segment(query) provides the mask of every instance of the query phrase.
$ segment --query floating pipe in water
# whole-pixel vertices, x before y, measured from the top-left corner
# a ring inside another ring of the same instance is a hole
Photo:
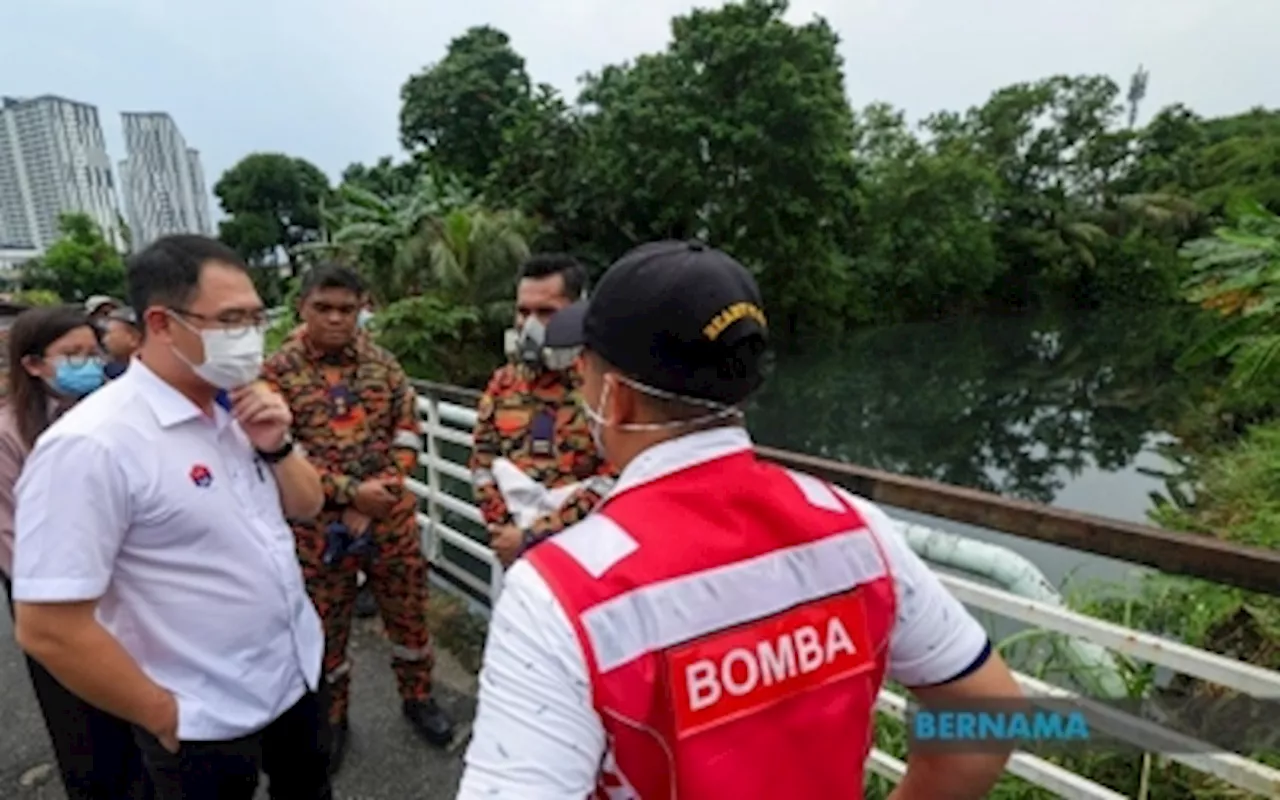
[[[928,527],[895,520],[911,549],[928,563],[966,573],[989,581],[1012,594],[1060,607],[1067,607],[1061,595],[1030,560],[1003,547]],[[1073,676],[1085,684],[1094,695],[1106,699],[1123,699],[1131,695],[1112,654],[1101,645],[1075,637],[1063,637],[1065,654],[1072,667]]]

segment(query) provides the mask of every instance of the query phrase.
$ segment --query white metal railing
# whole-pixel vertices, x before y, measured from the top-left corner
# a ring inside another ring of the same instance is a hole
[[[482,516],[470,497],[471,476],[465,464],[471,448],[475,409],[423,395],[417,399],[423,422],[424,450],[420,460],[427,480],[409,480],[409,488],[422,499],[426,513],[419,513],[424,548],[436,570],[454,584],[491,605],[502,589],[502,569],[499,561],[479,537],[483,537]],[[1280,673],[1075,612],[1061,606],[1031,599],[960,577],[939,573],[942,583],[967,605],[1002,617],[1086,641],[1130,657],[1223,686],[1256,698],[1280,699]],[[1184,752],[1162,756],[1259,796],[1280,798],[1280,771],[1235,753],[1217,752],[1209,744],[1163,731],[1162,738],[1182,740]],[[1072,800],[1121,800],[1127,796],[1028,752],[1016,752],[1011,759],[1007,771],[1035,785]],[[1116,710],[1106,710],[1106,733],[1139,746],[1151,744],[1152,738],[1140,735],[1143,730],[1160,732],[1157,724]],[[892,755],[875,748],[868,762],[868,770],[895,782],[901,779],[906,764]],[[1080,697],[1073,692],[1016,672],[1015,677],[1028,695],[1068,699]],[[877,699],[877,710],[891,718],[904,719],[908,701],[903,696],[884,689]],[[449,557],[447,546],[465,554],[488,569],[488,576],[477,576],[463,564]],[[442,488],[441,477],[458,481],[466,498]],[[451,459],[442,455],[442,443],[458,448],[459,458]],[[475,537],[451,523],[454,518],[476,528]]]

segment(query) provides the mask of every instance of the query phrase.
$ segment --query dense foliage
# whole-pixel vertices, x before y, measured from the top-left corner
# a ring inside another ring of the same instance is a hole
[[[228,217],[220,223],[219,237],[253,264],[274,264],[281,256],[292,267],[292,255],[297,246],[320,239],[321,207],[330,190],[328,179],[320,169],[304,160],[274,153],[257,153],[246,157],[222,175],[213,190]]]
[[[1192,273],[1188,285],[1190,299],[1221,315],[1224,321],[1215,334],[1185,356],[1185,361],[1190,364],[1207,357],[1230,358],[1233,368],[1227,388],[1251,397],[1270,399],[1276,397],[1276,379],[1280,375],[1280,218],[1255,201],[1242,201],[1234,206],[1234,227],[1218,227],[1213,236],[1188,242],[1182,252],[1192,263]]]
[[[480,250],[556,249],[577,253],[597,272],[632,245],[656,237],[702,237],[732,252],[757,271],[776,329],[790,333],[839,330],[865,323],[938,318],[977,311],[1061,305],[1072,309],[1175,302],[1187,270],[1179,245],[1209,232],[1238,197],[1280,211],[1280,112],[1257,110],[1229,118],[1203,119],[1178,104],[1157,112],[1144,128],[1136,125],[1149,76],[1139,69],[1125,91],[1108,76],[1055,76],[999,89],[980,107],[932,114],[917,125],[883,102],[855,112],[847,102],[837,36],[824,20],[789,24],[786,0],[744,0],[713,10],[696,10],[674,19],[667,48],[586,76],[575,99],[533,79],[505,33],[487,25],[467,30],[451,42],[443,57],[408,78],[401,92],[400,134],[408,156],[349,166],[335,189],[307,162],[277,154],[252,154],[222,177],[215,189],[230,215],[222,235],[259,263],[323,251],[340,254],[370,274],[383,302],[441,289],[448,269],[432,248],[458,254],[465,219],[468,240]],[[508,261],[486,255],[473,278],[494,281],[479,292],[447,292],[485,322],[491,315],[481,306],[508,298],[509,279],[487,271]]]
[[[125,271],[123,258],[113,245],[104,238],[101,230],[91,218],[83,214],[64,214],[59,219],[60,238],[40,257],[23,265],[23,287],[28,292],[44,292],[33,296],[47,301],[50,293],[66,301],[80,302],[95,294],[105,294],[119,298],[124,293]]]

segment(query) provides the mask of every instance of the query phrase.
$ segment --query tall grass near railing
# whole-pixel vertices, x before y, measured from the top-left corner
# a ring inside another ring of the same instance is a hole
[[[1094,583],[1090,586],[1066,587],[1067,604],[1075,610],[1136,629],[1148,631],[1228,655],[1239,655],[1216,647],[1215,632],[1232,607],[1229,600],[1212,592],[1203,601],[1186,592],[1188,583],[1204,583],[1151,574],[1136,585]],[[1047,760],[1135,800],[1241,800],[1264,797],[1234,787],[1155,753],[1098,752],[1082,748],[1082,752],[1042,756]],[[996,648],[1016,670],[1051,684],[1079,690],[1089,685],[1088,676],[1080,675],[1066,654],[1066,637],[1056,633],[1030,629],[1007,636]],[[1162,675],[1153,665],[1114,653],[1129,699],[1182,696],[1219,689],[1181,676]],[[1051,800],[1059,795],[1006,772],[988,796],[992,800]],[[875,746],[899,758],[906,758],[909,737],[905,723],[882,713],[876,719]],[[885,800],[895,784],[878,775],[869,776],[866,800]],[[1260,749],[1243,754],[1273,766],[1280,766],[1280,754]],[[891,683],[885,688],[902,695],[904,687]],[[1210,584],[1209,589],[1231,592]]]

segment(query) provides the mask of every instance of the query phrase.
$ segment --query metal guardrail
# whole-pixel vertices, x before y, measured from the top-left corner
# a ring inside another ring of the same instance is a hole
[[[1280,597],[1280,551],[1246,546],[1208,536],[1166,530],[1008,498],[986,492],[885,472],[838,461],[766,447],[757,447],[757,453],[784,466],[837,483],[877,503],[961,522],[1152,568],[1171,574],[1188,576]],[[481,393],[461,387],[425,381],[413,382],[424,395],[473,409]]]
[[[420,383],[418,404],[423,418],[425,448],[420,460],[427,479],[410,481],[409,486],[424,502],[425,512],[419,515],[426,550],[435,568],[455,587],[486,605],[501,593],[502,569],[494,554],[477,537],[483,536],[482,517],[470,498],[470,474],[464,463],[472,445],[471,430],[475,424],[474,393],[457,387]],[[969,606],[1046,630],[1087,640],[1119,653],[1258,698],[1280,699],[1280,673],[1041,602],[1034,601],[963,578],[940,574],[943,584]],[[1183,753],[1163,756],[1236,787],[1266,797],[1280,798],[1280,771],[1235,753],[1217,752],[1209,744],[1182,737],[1188,744]],[[1008,771],[1061,797],[1083,800],[1118,800],[1127,796],[1037,756],[1019,751],[1010,760]],[[1151,741],[1132,733],[1155,724],[1114,710],[1114,729],[1105,732],[1140,746]],[[900,780],[906,765],[895,756],[877,749],[870,756],[867,769],[892,781]],[[810,458],[779,451],[766,451],[768,458],[846,485],[851,482],[832,474],[831,461],[821,469],[806,468]],[[1014,675],[1030,696],[1076,698],[1076,693],[1018,673]],[[882,690],[877,701],[878,712],[902,720],[908,700],[891,691]],[[1096,530],[1115,525],[1130,529],[1130,536],[1147,537],[1152,529],[1086,517]],[[489,572],[485,578],[477,575],[463,563],[447,554],[453,550]],[[442,477],[459,482],[459,494],[444,490]],[[1028,508],[1023,518],[1037,515],[1042,520],[1056,515]],[[1256,567],[1250,564],[1237,573],[1246,583]],[[446,447],[456,448],[459,458],[449,459],[443,452]],[[918,509],[921,504],[909,506],[896,496],[891,504]],[[475,537],[459,528],[474,526]],[[1182,559],[1152,558],[1168,564]],[[974,522],[962,512],[954,518]],[[1060,544],[1059,538],[1034,536]],[[857,492],[860,483],[854,478],[851,488]],[[1117,547],[1104,554],[1116,556]],[[1054,530],[1051,524],[1038,530]]]

